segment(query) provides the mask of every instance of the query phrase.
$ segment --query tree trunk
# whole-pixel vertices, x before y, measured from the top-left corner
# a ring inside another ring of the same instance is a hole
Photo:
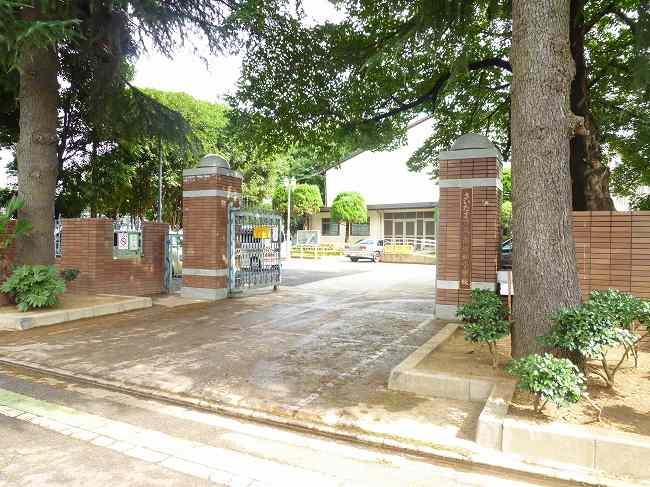
[[[570,111],[569,89],[574,73],[569,44],[569,0],[514,0],[513,5],[513,32],[512,55],[513,72],[512,101],[513,239],[515,248],[513,264],[514,287],[517,293],[513,308],[514,323],[512,336],[513,356],[517,357],[542,350],[536,338],[546,332],[550,326],[549,315],[559,308],[577,304],[580,300],[571,215],[572,206],[569,161],[570,137],[578,119]]]
[[[599,131],[591,112],[587,71],[585,56],[584,9],[584,0],[571,0],[570,19],[570,40],[571,52],[575,65],[576,73],[571,84],[571,109],[573,113],[584,118],[585,133],[577,134],[571,140],[570,162],[573,194],[573,209],[580,211],[615,210],[609,190],[609,168],[601,163],[602,159],[602,154],[599,141]]]
[[[25,200],[25,206],[20,212],[19,216],[29,221],[33,228],[29,233],[18,238],[16,245],[16,262],[24,264],[51,264],[54,260],[54,205],[58,170],[57,147],[57,112],[58,84],[57,75],[58,61],[55,47],[43,48],[28,47],[23,49],[20,60],[20,132],[17,150],[18,172],[18,194]]]

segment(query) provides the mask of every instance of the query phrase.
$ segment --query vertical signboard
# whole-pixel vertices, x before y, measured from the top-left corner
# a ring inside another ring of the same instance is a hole
[[[461,290],[467,290],[471,289],[472,259],[472,188],[463,188],[461,191],[461,208],[460,231],[460,257],[459,286]]]

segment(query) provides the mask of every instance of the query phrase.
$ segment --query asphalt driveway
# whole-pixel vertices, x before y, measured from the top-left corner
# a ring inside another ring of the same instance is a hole
[[[433,320],[435,267],[418,265],[353,263],[341,258],[316,261],[292,261],[285,266],[285,280],[279,291],[256,294],[217,302],[196,304],[169,309],[163,306],[22,332],[0,332],[0,359],[33,364],[107,381],[124,386],[135,385],[207,401],[331,423],[341,422],[393,437],[408,434],[422,441],[443,437],[471,438],[481,404],[458,401],[426,399],[386,390],[390,370],[431,337],[442,324]]]

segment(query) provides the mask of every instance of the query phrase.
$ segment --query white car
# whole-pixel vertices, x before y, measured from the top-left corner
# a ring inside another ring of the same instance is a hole
[[[352,262],[356,262],[360,259],[367,259],[377,263],[383,254],[384,244],[383,240],[367,238],[357,241],[345,250],[345,254]]]

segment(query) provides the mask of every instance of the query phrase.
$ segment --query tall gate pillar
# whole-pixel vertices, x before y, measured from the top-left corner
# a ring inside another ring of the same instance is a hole
[[[472,288],[496,290],[497,274],[500,257],[500,242],[501,238],[500,211],[502,187],[501,179],[502,161],[501,155],[488,138],[478,134],[467,134],[458,138],[449,151],[442,151],[439,156],[439,227],[437,241],[436,318],[441,319],[455,319],[458,305],[468,302]]]
[[[242,176],[239,172],[230,169],[229,163],[219,156],[210,154],[201,159],[197,168],[183,170],[183,281],[181,291],[183,297],[195,299],[215,300],[228,297],[228,203],[237,201],[241,198]]]

